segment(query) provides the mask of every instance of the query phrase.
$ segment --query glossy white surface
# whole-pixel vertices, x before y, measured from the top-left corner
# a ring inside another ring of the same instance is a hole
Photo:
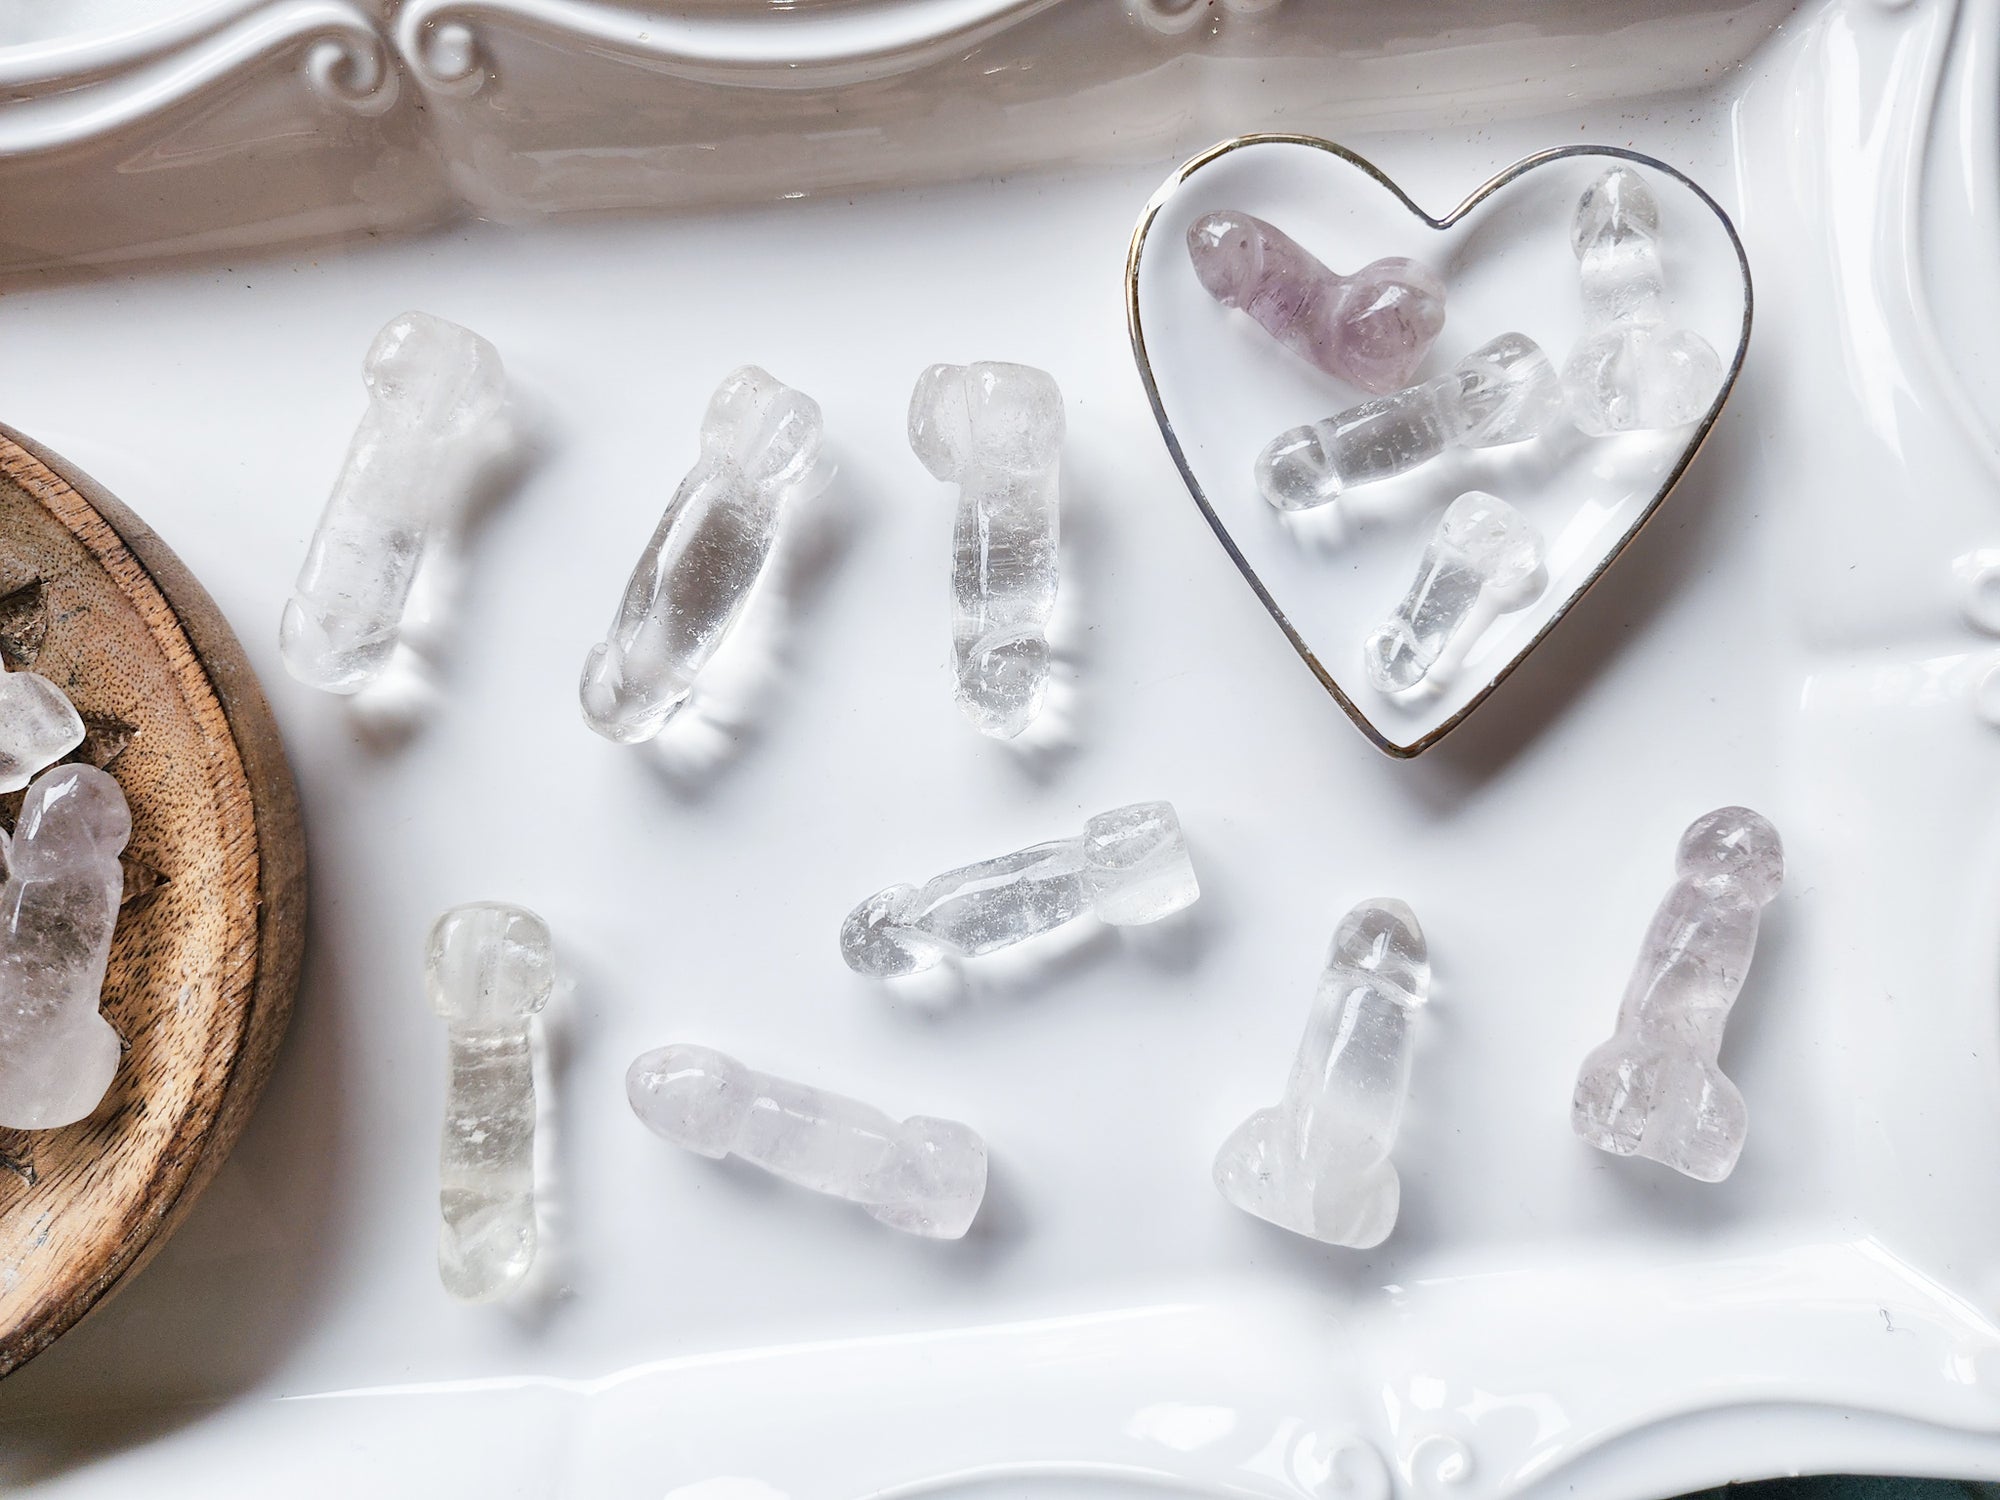
[[[1106,1500],[1152,1482],[1235,1496],[1637,1497],[1745,1474],[1823,1467],[2000,1476],[2000,1077],[1997,742],[1968,695],[1997,648],[1967,622],[1953,560],[2000,544],[1988,286],[1995,221],[1992,8],[1829,0],[1700,93],[1609,105],[1551,97],[1543,117],[1350,139],[1430,203],[1551,141],[1625,141],[1684,166],[1736,213],[1762,277],[1753,357],[1709,447],[1649,531],[1493,701],[1422,761],[1392,763],[1354,733],[1266,617],[1180,489],[1131,368],[1115,286],[1132,218],[1173,162],[703,217],[476,229],[346,250],[18,290],[0,302],[0,415],[97,475],[158,527],[237,622],[288,734],[307,805],[316,893],[308,986],[270,1094],[210,1194],[142,1278],[0,1390],[0,1488],[49,1500],[254,1493],[854,1500],[933,1494]],[[402,305],[423,305],[488,333],[543,414],[537,459],[476,535],[436,711],[402,742],[281,674],[270,625],[357,410],[351,351]],[[775,592],[746,618],[734,690],[648,755],[599,742],[575,719],[572,673],[712,382],[750,357],[821,393],[843,472]],[[1785,830],[1790,867],[1722,1053],[1757,1122],[1736,1174],[1713,1188],[1581,1146],[1564,1119],[1577,1058],[1599,1038],[1660,887],[1659,854],[1699,810],[1751,803]],[[1330,920],[1379,888],[1422,910],[1436,978],[1398,1156],[1402,1217],[1378,1251],[1323,1250],[1231,1210],[1205,1182],[1215,1142],[1268,1095]],[[929,361],[980,357],[1040,364],[1070,395],[1058,695],[1027,747],[967,735],[945,688],[947,505],[900,440],[909,383]],[[550,1007],[540,1295],[495,1309],[451,1305],[430,1268],[441,1035],[418,998],[424,922],[458,900],[526,902],[562,936],[573,988]],[[830,934],[871,870],[934,869],[1141,794],[1172,796],[1190,831],[1205,893],[1172,946],[1106,931],[971,972],[968,990],[895,1005],[840,967]],[[974,1122],[994,1152],[987,1206],[965,1242],[930,1245],[652,1141],[618,1097],[629,1057],[677,1034]]]

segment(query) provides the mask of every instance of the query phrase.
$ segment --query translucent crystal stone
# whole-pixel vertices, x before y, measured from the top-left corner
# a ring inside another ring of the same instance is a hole
[[[1445,287],[1438,277],[1420,263],[1404,258],[1382,258],[1347,276],[1336,274],[1273,225],[1238,210],[1205,214],[1190,227],[1186,240],[1195,273],[1205,289],[1223,305],[1244,311],[1289,349],[1321,369],[1372,393],[1388,393],[1407,385],[1445,322]]]
[[[438,919],[430,936],[425,966],[430,1002],[448,1027],[449,1065],[441,1157],[439,1272],[448,1293],[465,1301],[486,1301],[502,1296],[525,1277],[537,1251],[533,1163],[536,1107],[529,1028],[532,1017],[544,1008],[553,987],[553,952],[549,930],[540,917],[520,907],[497,903],[476,903],[453,908]]]
[[[1564,364],[1563,376],[1572,418],[1589,435],[1682,426],[1700,419],[1713,403],[1723,378],[1722,362],[1713,347],[1696,332],[1666,325],[1658,202],[1641,176],[1630,167],[1617,166],[1608,170],[1581,195],[1573,223],[1572,247],[1579,261],[1587,330]]]
[[[34,776],[77,747],[84,738],[85,726],[65,693],[48,679],[28,670],[0,672],[0,793],[22,790]]]
[[[842,957],[854,971],[877,977],[896,977],[922,971],[949,957],[970,957],[994,951],[1056,928],[1090,911],[1110,925],[1131,926],[1155,922],[1193,903],[1200,893],[1178,820],[1170,803],[1152,802],[1125,806],[1090,819],[1082,836],[1042,844],[944,873],[921,886],[896,885],[870,896],[847,917],[840,934]]]
[[[5,843],[7,878],[0,890],[0,1128],[47,1129],[80,1121],[96,1108],[112,1082],[120,1059],[120,1038],[97,1008],[125,883],[119,857],[132,827],[126,799],[111,775],[86,765],[64,765],[42,772],[28,788],[10,843]]]
[[[579,689],[584,719],[594,731],[618,743],[636,743],[655,737],[689,700],[697,676],[719,647],[763,577],[791,502],[805,490],[819,458],[823,423],[818,403],[752,365],[726,376],[710,401],[701,429],[700,458],[677,489],[626,585],[609,633],[586,657]]]
[[[1402,692],[1422,682],[1488,595],[1505,611],[1525,607],[1532,599],[1508,596],[1540,570],[1543,546],[1537,530],[1516,510],[1500,498],[1472,490],[1456,499],[1444,514],[1424,552],[1411,588],[1395,612],[1368,637],[1363,654],[1371,682],[1384,692]]]
[[[1051,658],[1045,631],[1058,588],[1059,464],[1065,425],[1062,396],[1054,380],[1041,370],[1013,364],[982,363],[969,366],[934,365],[923,374],[914,391],[907,422],[912,449],[935,477],[961,484],[954,535],[952,586],[956,699],[963,712],[984,734],[1011,739],[1033,721],[1043,705]]]
[[[1734,1168],[1747,1132],[1747,1110],[1738,1088],[1719,1070],[1718,1059],[1726,1022],[1752,964],[1763,908],[1778,894],[1785,874],[1779,833],[1765,818],[1744,807],[1725,807],[1706,814],[1690,825],[1677,848],[1677,879],[1661,903],[1642,944],[1611,1039],[1590,1053],[1580,1070],[1572,1102],[1572,1127],[1583,1141],[1613,1154],[1646,1156],[1700,1181],[1723,1181]]]
[[[1430,974],[1426,943],[1413,912],[1401,901],[1376,899],[1353,908],[1339,925],[1283,1097],[1277,1105],[1253,1113],[1224,1143],[1214,1163],[1214,1181],[1224,1197],[1243,1210],[1298,1233],[1333,1244],[1368,1249],[1382,1242],[1393,1228],[1399,1208],[1399,1177],[1388,1157],[1396,1139],[1411,1074],[1414,1013],[1426,998]]]
[[[1520,333],[1507,333],[1478,348],[1441,377],[1356,405],[1327,419],[1288,430],[1266,446],[1255,464],[1255,479],[1263,498],[1280,510],[1305,510],[1331,502],[1346,490],[1409,471],[1451,447],[1484,448],[1528,441],[1560,423],[1565,413],[1561,378],[1538,344]]]
[[[363,364],[370,399],[282,617],[279,647],[288,672],[305,684],[336,693],[354,693],[381,672],[394,653],[419,562],[436,523],[463,500],[487,451],[488,425],[505,406],[506,385],[499,355],[489,342],[462,327],[425,313],[412,311],[395,318],[376,335]]]
[[[878,1221],[909,1234],[955,1240],[967,1232],[983,1200],[988,1171],[984,1142],[967,1126],[948,1120],[914,1115],[900,1124],[870,1106],[830,1092],[751,1071],[731,1057],[705,1047],[677,1043],[645,1054],[634,1061],[626,1076],[627,1096],[636,1114],[651,1130],[680,1146],[717,1160],[734,1154],[797,1186],[860,1205]]]

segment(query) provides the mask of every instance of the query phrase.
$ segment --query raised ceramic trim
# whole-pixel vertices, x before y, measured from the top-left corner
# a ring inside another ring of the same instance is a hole
[[[1150,406],[1172,458],[1192,498],[1247,583],[1310,670],[1372,744],[1393,758],[1406,759],[1420,755],[1465,721],[1526,660],[1627,549],[1668,496],[1706,442],[1735,385],[1748,350],[1754,311],[1754,292],[1746,249],[1730,216],[1707,191],[1681,171],[1653,157],[1627,148],[1581,144],[1538,151],[1501,170],[1440,217],[1429,214],[1376,165],[1344,146],[1316,136],[1285,133],[1256,133],[1228,139],[1193,156],[1171,174],[1144,207],[1131,239],[1125,267],[1125,298],[1131,347]],[[1424,225],[1440,232],[1451,228],[1491,195],[1531,171],[1560,159],[1587,156],[1629,160],[1680,182],[1715,214],[1736,255],[1743,283],[1744,309],[1736,346],[1718,395],[1651,499],[1578,587],[1569,592],[1533,636],[1456,713],[1408,745],[1392,741],[1339,685],[1262,582],[1199,484],[1159,393],[1145,339],[1139,292],[1139,268],[1153,225],[1164,206],[1196,172],[1239,149],[1263,145],[1291,145],[1322,151],[1347,161],[1387,191]]]

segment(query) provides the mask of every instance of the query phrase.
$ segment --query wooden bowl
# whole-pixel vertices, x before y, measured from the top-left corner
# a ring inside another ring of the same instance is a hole
[[[236,639],[203,588],[145,525],[89,479],[0,426],[0,651],[10,667],[29,665],[67,691],[91,731],[75,756],[104,765],[122,785],[133,814],[125,901],[111,951],[101,1010],[127,1044],[108,1096],[90,1118],[61,1130],[0,1132],[0,1377],[32,1358],[138,1269],[176,1226],[234,1143],[270,1070],[299,979],[305,918],[304,844],[295,791],[270,710]],[[0,823],[18,811],[19,793],[0,800]]]

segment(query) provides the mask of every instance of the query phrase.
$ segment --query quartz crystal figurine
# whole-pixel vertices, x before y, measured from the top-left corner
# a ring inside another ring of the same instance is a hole
[[[1410,590],[1392,616],[1370,633],[1363,652],[1370,680],[1385,693],[1408,691],[1426,678],[1457,634],[1466,627],[1485,596],[1496,596],[1503,612],[1524,607],[1531,599],[1510,597],[1542,567],[1542,543],[1534,527],[1505,501],[1481,491],[1470,491],[1456,499],[1444,514],[1425,549]]]
[[[1187,241],[1194,270],[1203,287],[1221,304],[1244,311],[1286,347],[1324,371],[1373,394],[1387,394],[1408,385],[1445,321],[1445,286],[1423,265],[1405,258],[1380,258],[1347,277],[1332,271],[1274,226],[1240,211],[1227,210],[1205,214],[1189,228]]]
[[[1685,831],[1676,853],[1677,878],[1653,917],[1621,1005],[1615,1034],[1585,1058],[1573,1096],[1571,1122],[1580,1139],[1612,1154],[1646,1156],[1701,1181],[1722,1181],[1733,1171],[1747,1132],[1747,1109],[1738,1088],[1718,1068],[1725,1023],[1750,969],[1763,908],[1778,894],[1785,872],[1780,834],[1765,818],[1744,807],[1725,807],[1703,815]]]
[[[420,311],[395,317],[377,334],[364,360],[363,377],[370,398],[282,616],[279,641],[285,666],[297,680],[332,693],[354,693],[380,674],[395,652],[416,573],[431,534],[462,503],[491,449],[491,424],[506,405],[506,385],[500,358],[491,343],[462,327]]]
[[[818,463],[822,434],[821,408],[812,400],[752,365],[726,376],[711,399],[701,426],[699,459],[678,487],[630,578],[605,641],[591,648],[583,669],[579,693],[585,720],[594,731],[618,743],[637,743],[655,737],[689,700],[695,680],[743,610],[764,573],[790,504],[805,488]]]
[[[48,679],[27,669],[0,673],[0,792],[21,791],[39,773],[82,743],[86,727],[65,693]]]
[[[961,484],[954,538],[952,585],[956,701],[981,732],[999,738],[1014,738],[1040,713],[1049,673],[1050,652],[1045,630],[1056,599],[1058,580],[1059,461],[1065,426],[1061,393],[1051,376],[1035,368],[998,362],[967,366],[933,365],[918,381],[909,410],[908,431],[912,450],[936,478]]]
[[[520,907],[496,903],[476,903],[453,908],[438,919],[430,934],[425,966],[430,1002],[449,1030],[449,1069],[441,1154],[439,1273],[447,1292],[467,1302],[501,1297],[527,1274],[536,1252],[533,1158],[536,1110],[529,1025],[548,1000],[554,980],[550,933],[542,918]]]
[[[879,1222],[910,1234],[939,1239],[962,1238],[978,1212],[986,1188],[987,1158],[983,1140],[966,1125],[947,1120],[915,1115],[899,1124],[874,1108],[830,1092],[751,1071],[732,1058],[704,1047],[677,1043],[645,1054],[633,1061],[626,1078],[627,1096],[640,1121],[668,1141],[716,1160],[735,1154],[786,1181],[860,1205]]]
[[[1200,892],[1176,813],[1166,801],[1121,807],[1089,819],[1080,837],[1052,841],[945,873],[920,886],[891,885],[865,900],[846,919],[839,934],[842,957],[854,971],[882,979],[925,971],[947,957],[971,957],[991,952],[1059,927],[1088,911],[1112,926],[1134,926],[1155,922],[1194,903]]]
[[[1332,1244],[1365,1249],[1382,1243],[1393,1227],[1399,1210],[1399,1177],[1388,1157],[1397,1134],[1411,1073],[1414,1014],[1426,999],[1430,973],[1426,942],[1411,909],[1401,901],[1376,899],[1351,909],[1338,928],[1283,1097],[1277,1106],[1252,1113],[1223,1144],[1214,1164],[1214,1178],[1221,1195],[1243,1210],[1287,1229]]]
[[[1589,435],[1682,426],[1698,420],[1710,407],[1722,383],[1722,364],[1714,348],[1696,332],[1666,325],[1658,202],[1642,177],[1628,166],[1610,168],[1580,196],[1573,225],[1572,246],[1579,263],[1587,332],[1568,357],[1563,373],[1572,419]]]
[[[1482,448],[1519,443],[1540,435],[1564,419],[1564,396],[1560,377],[1537,343],[1520,333],[1507,333],[1478,348],[1442,376],[1351,407],[1325,420],[1291,429],[1268,444],[1254,465],[1258,491],[1279,510],[1304,510],[1328,504],[1348,489],[1407,472],[1451,447]]]
[[[112,1082],[120,1059],[121,1040],[98,1008],[124,881],[119,858],[132,828],[125,796],[112,776],[93,767],[70,764],[45,771],[29,786],[10,842],[5,842],[6,880],[0,891],[0,1128],[45,1129],[80,1121],[96,1108]]]

